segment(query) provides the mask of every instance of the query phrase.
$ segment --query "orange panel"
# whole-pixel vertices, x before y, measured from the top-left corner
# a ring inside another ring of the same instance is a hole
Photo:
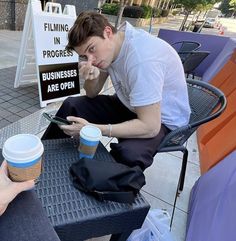
[[[236,49],[235,49],[232,55],[228,61],[222,68],[213,78],[210,82],[210,83],[219,88],[223,91],[227,91],[227,86],[230,87],[227,85],[230,84],[230,79],[232,80],[233,77],[235,77],[236,69]],[[226,84],[226,82],[227,81],[228,84]],[[225,83],[226,85],[225,87]]]
[[[205,143],[199,143],[199,149],[200,167],[202,175],[204,173],[216,164],[223,159],[230,153],[236,149],[236,111],[230,118],[229,122],[219,131],[210,139]]]
[[[212,84],[223,91],[227,98],[227,108],[221,116],[214,120],[201,126],[197,131],[197,135],[199,150],[200,165],[201,169],[201,173],[204,173],[231,152],[236,149],[236,48],[234,52],[229,60],[210,82]]]
[[[198,141],[204,144],[205,143],[217,133],[221,128],[228,123],[229,119],[229,118],[232,114],[232,113],[236,112],[236,88],[235,90],[232,94],[227,97],[227,107],[223,113],[222,112],[221,116],[208,123],[204,124],[198,129],[197,134]],[[234,81],[235,83],[236,81],[236,80]]]

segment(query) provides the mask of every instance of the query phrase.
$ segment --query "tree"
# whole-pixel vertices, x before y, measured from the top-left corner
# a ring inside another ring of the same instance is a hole
[[[128,4],[129,0],[120,0],[119,10],[117,16],[115,24],[116,29],[119,25],[120,25],[124,9],[127,4]]]
[[[185,16],[183,22],[182,22],[179,30],[182,31],[185,29],[185,25],[188,17],[191,12],[195,10],[196,10],[199,5],[205,6],[209,4],[214,4],[220,0],[175,0],[176,5],[177,4],[181,4],[184,7],[185,11]]]
[[[229,11],[230,7],[229,2],[231,0],[223,0],[219,8],[219,11],[220,9],[222,13],[227,15],[228,13],[229,15],[230,9]]]
[[[229,10],[232,10],[232,17],[235,16],[236,10],[236,0],[232,0],[229,2],[230,8]]]

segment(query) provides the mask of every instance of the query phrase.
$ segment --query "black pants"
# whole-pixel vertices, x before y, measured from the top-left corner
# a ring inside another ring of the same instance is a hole
[[[65,100],[60,108],[57,113],[57,116],[64,118],[70,115],[79,117],[83,118],[92,123],[97,124],[115,124],[137,118],[137,115],[124,106],[115,95],[111,96],[105,95],[99,95],[94,98],[88,98],[87,96],[75,97],[70,97]],[[162,139],[169,131],[169,129],[163,125],[161,125],[161,129],[159,133],[156,137],[152,138],[134,138],[128,139],[120,138],[118,139],[119,143],[113,143],[110,145],[111,149],[110,154],[115,158],[117,162],[120,162],[130,166],[134,166],[139,165],[143,170],[152,164],[153,158]],[[61,129],[55,124],[51,123],[43,135],[42,139],[52,139],[69,137],[61,131]]]

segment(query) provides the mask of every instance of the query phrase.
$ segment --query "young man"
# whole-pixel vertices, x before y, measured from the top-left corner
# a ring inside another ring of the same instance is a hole
[[[66,118],[74,123],[73,125],[59,127],[52,123],[45,133],[43,139],[77,136],[81,128],[88,123],[99,127],[103,135],[117,137],[119,142],[111,145],[111,153],[116,160],[130,166],[139,165],[143,170],[152,164],[153,159],[162,138],[171,130],[188,123],[190,114],[187,89],[183,68],[179,57],[175,50],[164,41],[145,32],[134,28],[126,21],[117,31],[102,14],[91,12],[85,12],[79,15],[69,33],[67,49],[76,51],[78,55],[87,60],[79,63],[80,73],[85,80],[84,87],[86,91],[86,96],[67,98],[58,112],[58,116]],[[108,76],[110,76],[115,90],[115,95],[111,96],[98,95],[102,88]]]

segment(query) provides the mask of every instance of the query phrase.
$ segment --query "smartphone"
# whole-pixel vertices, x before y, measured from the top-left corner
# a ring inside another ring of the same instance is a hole
[[[54,115],[49,114],[45,112],[44,111],[43,115],[46,119],[53,123],[60,125],[71,125],[72,123],[72,122],[62,118],[58,117]]]

